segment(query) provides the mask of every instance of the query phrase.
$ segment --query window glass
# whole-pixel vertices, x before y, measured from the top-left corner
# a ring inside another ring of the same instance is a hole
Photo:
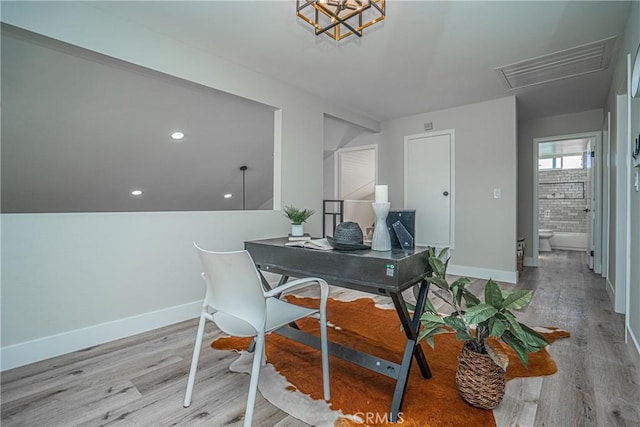
[[[568,156],[563,156],[562,163],[562,169],[579,169],[583,168],[582,159],[582,155],[572,155]]]
[[[548,169],[553,169],[554,165],[553,158],[541,158],[543,159],[539,159],[539,169],[543,169],[541,170]]]
[[[569,155],[553,157],[539,159],[539,170],[560,169],[579,169],[583,168],[583,154],[577,154],[575,155]]]

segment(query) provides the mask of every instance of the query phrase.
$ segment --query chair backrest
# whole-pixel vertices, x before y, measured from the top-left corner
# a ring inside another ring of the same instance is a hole
[[[259,274],[250,255],[246,250],[230,252],[214,252],[201,249],[194,241],[194,245],[198,251],[203,270],[203,274],[207,287],[205,299],[205,304],[217,311],[225,313],[241,319],[247,322],[257,330],[263,329],[266,313],[266,304],[264,296],[264,292]]]

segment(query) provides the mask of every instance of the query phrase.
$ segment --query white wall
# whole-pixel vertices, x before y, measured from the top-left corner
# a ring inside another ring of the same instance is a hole
[[[630,234],[631,238],[629,255],[630,265],[630,283],[628,320],[630,333],[635,346],[636,354],[640,355],[640,192],[635,189],[633,184],[636,174],[640,174],[640,167],[636,166],[631,172],[630,187]],[[625,33],[625,51],[631,54],[634,61],[636,53],[640,56],[640,2],[635,1],[633,5]],[[631,100],[631,135],[628,148],[630,154],[633,141],[640,136],[640,94]]]
[[[433,122],[435,130],[455,129],[455,215],[456,241],[450,269],[450,273],[515,282],[516,276],[516,108],[514,96],[501,99],[386,121],[381,123],[381,133],[361,138],[352,145],[379,144],[378,160],[379,164],[378,183],[389,184],[389,194],[392,209],[402,209],[404,205],[404,136],[424,133],[424,123]],[[502,199],[493,199],[493,188],[502,188]]]
[[[516,109],[514,96],[496,100],[396,119],[381,123],[380,134],[363,135],[348,144],[349,148],[363,145],[378,144],[378,183],[389,185],[389,194],[392,209],[402,209],[404,204],[404,136],[424,133],[424,123],[433,122],[434,130],[455,129],[456,234],[455,251],[452,255],[450,273],[514,282],[517,278],[516,269]],[[493,199],[493,188],[502,188],[502,199]]]
[[[244,240],[285,234],[290,226],[279,211],[241,212],[120,213],[9,215],[1,216],[2,236],[2,370],[195,316],[204,291],[195,252],[190,245],[194,239],[205,247],[220,250],[239,249]],[[374,120],[327,103],[299,90],[126,22],[79,2],[42,3],[16,2],[2,4],[2,20],[7,23],[107,55],[280,108],[282,115],[281,144],[281,181],[276,182],[276,210],[280,202],[322,211],[323,119],[325,112],[376,132],[380,125]],[[309,222],[308,231],[315,234],[321,233],[321,215],[314,215]]]
[[[535,138],[549,137],[574,134],[602,130],[604,117],[602,109],[548,117],[527,121],[518,122],[518,215],[518,236],[525,238],[525,259],[532,257],[533,235],[534,173],[533,146]]]
[[[323,164],[323,199],[331,200],[337,198],[335,191],[336,180],[335,177],[335,153],[324,159]]]
[[[197,257],[191,241],[197,241],[201,246],[215,250],[242,249],[243,240],[285,233],[288,226],[279,211],[247,211],[234,214],[222,212],[110,213],[76,214],[2,214],[2,365],[5,369],[191,318],[198,314],[204,292]]]
[[[618,158],[617,167],[624,169],[624,173],[618,173],[618,177],[627,181],[627,193],[615,195],[619,198],[626,198],[628,202],[627,208],[629,216],[627,223],[629,227],[625,235],[617,235],[617,242],[626,242],[626,237],[630,240],[626,260],[629,266],[627,305],[626,312],[630,347],[638,360],[640,360],[640,213],[640,193],[633,188],[633,182],[636,171],[640,172],[640,168],[631,168],[630,174],[626,174],[628,162]],[[618,117],[626,112],[619,111],[617,104],[617,95],[627,93],[627,78],[626,74],[627,58],[629,53],[633,62],[640,45],[640,2],[633,2],[626,27],[623,40],[617,56],[614,60],[615,71],[606,109],[612,113],[612,123],[628,123],[623,117]],[[618,144],[618,140],[625,144],[621,151],[627,153],[627,161],[631,152],[633,141],[640,135],[640,96],[631,99],[630,113],[631,121],[631,137],[627,136],[627,129],[617,125],[613,131],[617,136],[612,138],[612,144]],[[623,278],[615,276],[613,286],[616,293],[622,291],[617,283],[622,282]],[[610,271],[615,267],[615,259],[611,259],[610,264]],[[612,182],[612,192],[614,187],[616,183]],[[612,212],[611,219],[616,218]]]
[[[626,242],[628,234],[626,216],[628,211],[627,206],[627,197],[629,185],[627,181],[627,169],[626,165],[629,155],[626,148],[627,111],[627,95],[621,91],[617,94],[613,90],[613,106],[611,110],[612,124],[611,154],[612,160],[612,167],[610,173],[610,191],[612,195],[610,214],[610,231],[609,254],[610,258],[607,282],[607,288],[610,292],[614,305],[614,310],[619,313],[626,313],[626,268],[628,261]]]

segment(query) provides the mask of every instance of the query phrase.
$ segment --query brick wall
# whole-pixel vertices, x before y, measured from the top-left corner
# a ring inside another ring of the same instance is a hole
[[[539,170],[539,229],[550,229],[557,232],[587,232],[587,213],[583,211],[587,206],[588,186],[586,169],[553,170]]]

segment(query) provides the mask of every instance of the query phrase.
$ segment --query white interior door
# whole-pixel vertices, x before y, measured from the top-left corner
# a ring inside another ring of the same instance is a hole
[[[443,131],[405,137],[405,209],[416,209],[416,223],[415,238],[416,244],[423,246],[427,245],[454,248],[454,223],[453,219],[454,207],[454,130]]]
[[[587,183],[586,183],[588,194],[586,199],[587,204],[585,208],[587,212],[587,240],[588,244],[587,251],[587,263],[590,269],[593,269],[594,265],[595,241],[595,205],[596,207],[595,199],[596,195],[592,151],[595,148],[592,141],[589,141],[587,148],[586,161]]]

